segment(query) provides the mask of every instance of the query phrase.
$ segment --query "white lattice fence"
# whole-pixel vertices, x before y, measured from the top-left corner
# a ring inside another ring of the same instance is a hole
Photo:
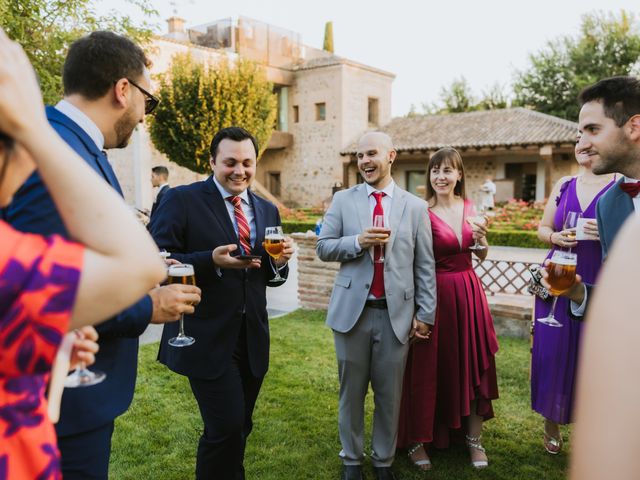
[[[530,278],[528,267],[533,263],[516,261],[494,260],[488,259],[481,261],[474,258],[474,268],[476,272],[483,284],[486,292],[492,295],[498,293],[530,295],[526,288]]]

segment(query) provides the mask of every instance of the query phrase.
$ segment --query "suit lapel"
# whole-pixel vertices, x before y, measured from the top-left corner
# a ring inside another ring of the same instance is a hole
[[[264,205],[261,199],[257,197],[254,193],[248,190],[248,194],[253,208],[255,229],[255,242],[252,246],[252,251],[255,255],[257,251],[263,252],[262,243],[264,240],[265,227],[269,226],[276,226],[274,225],[265,225],[266,215]]]
[[[610,244],[611,244],[625,221],[634,211],[633,201],[630,196],[623,191],[619,186],[624,181],[624,177],[614,185],[614,193],[610,200],[610,204],[614,206],[611,210],[610,220],[608,233],[610,237]]]
[[[358,186],[354,191],[354,202],[360,224],[360,229],[362,232],[372,226],[372,217],[369,206],[369,198],[365,184],[363,183]],[[373,261],[373,249],[369,247],[368,252]]]
[[[406,197],[407,193],[399,188],[395,185],[393,193],[393,196],[391,204],[391,209],[388,216],[391,231],[391,235],[388,243],[386,249],[388,252],[392,252],[393,245],[396,237],[407,201]]]
[[[228,243],[239,244],[237,236],[226,206],[225,201],[213,181],[213,175],[204,182],[204,192],[207,198],[205,202],[208,206],[224,232],[224,235],[227,237]]]
[[[77,124],[64,114],[53,107],[47,106],[46,111],[48,120],[53,123],[58,123],[74,133],[93,157],[94,163],[89,162],[92,167],[123,197],[123,193],[121,187],[113,170],[107,159],[106,153],[100,150],[88,134]],[[91,159],[85,158],[88,162]]]

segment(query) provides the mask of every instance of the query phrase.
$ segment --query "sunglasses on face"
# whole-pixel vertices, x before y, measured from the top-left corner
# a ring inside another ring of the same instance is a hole
[[[152,94],[130,79],[127,79],[130,83],[141,91],[145,97],[145,115],[152,113],[159,103],[160,99]]]

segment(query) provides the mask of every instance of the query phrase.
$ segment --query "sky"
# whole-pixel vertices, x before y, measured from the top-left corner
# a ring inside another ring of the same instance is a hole
[[[497,83],[509,92],[516,71],[527,69],[529,55],[542,49],[547,42],[565,35],[577,36],[583,14],[601,11],[619,13],[622,8],[640,17],[640,10],[637,0],[537,0],[533,3],[514,0],[412,0],[318,0],[238,0],[222,2],[211,0],[149,0],[160,15],[154,20],[160,33],[167,33],[165,20],[176,13],[184,19],[188,27],[230,17],[245,16],[300,33],[304,44],[322,49],[325,21],[333,21],[334,49],[336,54],[395,74],[392,95],[392,116],[406,115],[413,104],[421,111],[420,104],[437,102],[441,88],[462,77],[466,79],[475,95],[479,96]],[[96,8],[101,14],[115,7],[139,20],[144,17],[123,0],[96,0]]]

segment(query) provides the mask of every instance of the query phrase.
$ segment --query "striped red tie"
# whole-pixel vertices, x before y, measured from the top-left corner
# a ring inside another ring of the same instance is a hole
[[[237,224],[239,241],[244,254],[249,255],[251,254],[250,234],[250,228],[241,206],[242,200],[239,196],[231,196],[226,199],[232,202],[234,208],[234,212]]]
[[[374,247],[374,273],[371,285],[370,294],[377,298],[385,296],[384,275],[384,263],[379,261],[382,254],[382,249],[385,247]],[[374,218],[379,215],[384,215],[384,212],[382,204],[382,198],[386,194],[383,192],[373,192],[372,194],[376,200],[376,204],[374,208],[373,215]]]

